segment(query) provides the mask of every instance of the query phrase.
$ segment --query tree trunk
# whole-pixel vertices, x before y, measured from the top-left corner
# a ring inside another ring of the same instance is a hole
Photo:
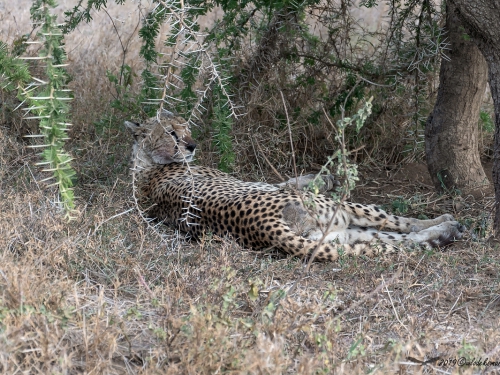
[[[450,191],[456,189],[468,193],[490,184],[481,165],[478,144],[478,122],[482,100],[486,88],[488,67],[486,61],[478,48],[470,38],[464,37],[464,29],[455,13],[453,4],[447,4],[445,28],[447,32],[446,36],[451,48],[445,52],[450,59],[442,59],[440,71],[440,81],[437,99],[434,109],[427,121],[425,132],[425,139],[427,164],[433,183],[438,191]]]
[[[494,151],[493,180],[495,191],[495,210],[494,229],[497,236],[500,234],[500,1],[496,0],[447,0],[456,7],[455,13],[461,21],[466,30],[473,38],[486,60],[488,65],[489,71],[488,78],[495,109],[495,124],[496,128],[495,132]]]

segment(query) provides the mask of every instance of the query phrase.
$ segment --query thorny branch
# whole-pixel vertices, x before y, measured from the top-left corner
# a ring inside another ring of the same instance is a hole
[[[159,109],[157,113],[158,122],[165,105],[173,107],[175,101],[180,100],[168,94],[183,85],[183,79],[175,73],[189,64],[194,64],[193,69],[199,62],[198,77],[206,73],[208,77],[203,90],[196,90],[198,99],[188,117],[185,126],[194,125],[193,117],[197,118],[196,111],[201,113],[204,108],[201,103],[207,98],[208,93],[214,85],[218,85],[223,95],[227,100],[226,104],[230,109],[230,115],[237,118],[236,108],[227,89],[218,65],[214,61],[209,51],[209,46],[201,41],[205,35],[195,30],[196,21],[187,16],[193,8],[186,5],[183,0],[179,2],[174,1],[158,0],[158,5],[151,11],[156,13],[166,12],[167,17],[165,22],[170,24],[170,30],[175,30],[175,34],[167,34],[167,39],[169,38],[174,41],[170,45],[173,50],[168,61],[158,65],[159,70],[166,72],[161,76],[162,86],[162,91],[160,99],[150,99],[148,104],[159,104]],[[201,211],[193,202],[196,195],[196,190],[192,171],[188,162],[184,160],[191,183],[190,195],[183,197],[184,202],[188,204],[184,211],[180,220],[188,226],[198,224],[190,222],[190,218],[199,218],[194,211]]]

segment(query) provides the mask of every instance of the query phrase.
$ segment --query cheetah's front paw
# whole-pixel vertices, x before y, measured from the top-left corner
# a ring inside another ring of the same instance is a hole
[[[424,230],[418,233],[419,235],[427,237],[425,242],[432,247],[442,247],[462,238],[465,230],[465,227],[456,221],[448,221],[443,223],[442,223]]]

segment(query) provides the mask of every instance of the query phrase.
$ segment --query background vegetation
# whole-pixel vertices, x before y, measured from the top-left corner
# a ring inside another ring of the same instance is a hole
[[[493,367],[422,366],[406,358],[487,358],[500,361],[499,318],[500,272],[497,245],[489,240],[492,200],[488,195],[482,200],[434,195],[423,161],[422,129],[435,97],[437,65],[447,43],[440,30],[441,10],[427,2],[391,2],[396,7],[365,1],[363,7],[349,1],[202,3],[182,15],[188,31],[178,34],[179,18],[152,12],[154,4],[130,1],[91,11],[92,20],[67,28],[64,39],[68,60],[68,85],[73,91],[70,137],[65,144],[77,176],[75,221],[66,222],[60,212],[58,189],[41,181],[48,176],[34,165],[40,161],[35,139],[23,136],[40,134],[37,121],[24,119],[19,108],[26,108],[2,75],[0,143],[0,373],[270,373],[436,373],[440,371],[470,373],[498,371]],[[309,273],[302,273],[300,260],[242,249],[228,239],[210,237],[199,243],[189,242],[171,228],[147,226],[135,209],[128,171],[130,140],[121,125],[124,119],[149,117],[158,108],[159,88],[166,82],[165,106],[189,118],[199,143],[198,163],[227,170],[242,179],[274,181],[293,175],[285,105],[288,111],[299,173],[318,170],[336,150],[335,131],[323,115],[323,108],[336,120],[343,104],[351,115],[373,94],[373,113],[360,133],[348,133],[348,144],[361,171],[361,182],[352,199],[379,204],[398,214],[416,216],[453,212],[469,229],[468,239],[443,251],[410,252],[377,259],[345,258],[334,264],[313,264]],[[6,43],[8,55],[37,56],[40,52],[38,45],[23,46],[24,34],[36,39],[29,18],[30,0],[0,3],[1,40]],[[484,161],[488,163],[492,132],[491,105],[486,101],[480,123]],[[54,10],[61,22],[78,2],[65,0]],[[33,77],[44,77],[45,64],[30,59],[29,71]],[[148,33],[158,33],[153,45],[145,43]],[[192,23],[200,12],[199,29]]]

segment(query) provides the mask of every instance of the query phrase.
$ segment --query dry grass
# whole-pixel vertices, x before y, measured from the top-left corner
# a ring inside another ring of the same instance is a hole
[[[0,272],[0,368],[2,373],[190,373],[194,374],[222,372],[229,373],[366,373],[436,373],[440,370],[458,372],[459,368],[422,367],[407,360],[407,356],[422,359],[438,355],[445,358],[465,356],[499,358],[499,255],[494,245],[469,241],[455,245],[443,252],[415,252],[374,259],[346,258],[336,263],[314,264],[309,274],[299,277],[300,264],[298,260],[244,250],[230,241],[208,238],[200,244],[185,241],[167,228],[151,229],[134,211],[112,218],[133,207],[128,179],[118,174],[110,184],[97,183],[78,187],[79,197],[90,194],[86,201],[80,200],[81,216],[75,223],[64,223],[51,201],[54,191],[39,185],[32,178],[33,157],[5,132],[2,138],[0,245],[2,249]],[[466,201],[462,203],[462,216],[478,217],[479,210]],[[425,209],[437,214],[443,211],[439,204],[426,204]],[[461,368],[467,374],[482,371],[479,367]],[[484,373],[492,373],[494,368],[486,368]],[[426,195],[431,203],[437,197]]]
[[[111,90],[104,76],[105,69],[116,70],[121,62],[121,51],[106,17],[101,14],[94,25],[84,27],[68,41],[76,98],[73,112],[75,127],[69,147],[76,158],[79,181],[76,190],[79,217],[75,222],[65,223],[53,202],[57,200],[55,189],[35,182],[40,173],[33,166],[38,158],[19,137],[19,119],[3,123],[0,128],[0,373],[11,374],[204,374],[221,373],[242,374],[317,373],[362,374],[496,373],[499,367],[421,365],[407,360],[408,356],[422,360],[437,356],[444,358],[487,358],[500,362],[500,258],[497,244],[473,236],[442,251],[410,252],[372,259],[345,258],[335,263],[313,264],[310,274],[300,274],[300,261],[273,253],[264,254],[243,249],[227,239],[207,238],[200,243],[186,241],[170,228],[148,226],[135,211],[127,169],[130,140],[118,129],[110,128],[97,138],[92,123],[110,111]],[[491,198],[475,201],[464,198],[449,202],[432,194],[427,183],[383,170],[377,175],[365,171],[363,185],[356,193],[359,200],[384,204],[398,196],[410,205],[407,215],[453,213],[470,226],[489,233]],[[3,30],[20,30],[27,24],[26,14],[18,10],[4,13],[4,17],[16,15],[17,25],[2,24]],[[137,39],[132,39],[129,65],[136,61]],[[127,8],[111,7],[110,12],[123,11]]]

